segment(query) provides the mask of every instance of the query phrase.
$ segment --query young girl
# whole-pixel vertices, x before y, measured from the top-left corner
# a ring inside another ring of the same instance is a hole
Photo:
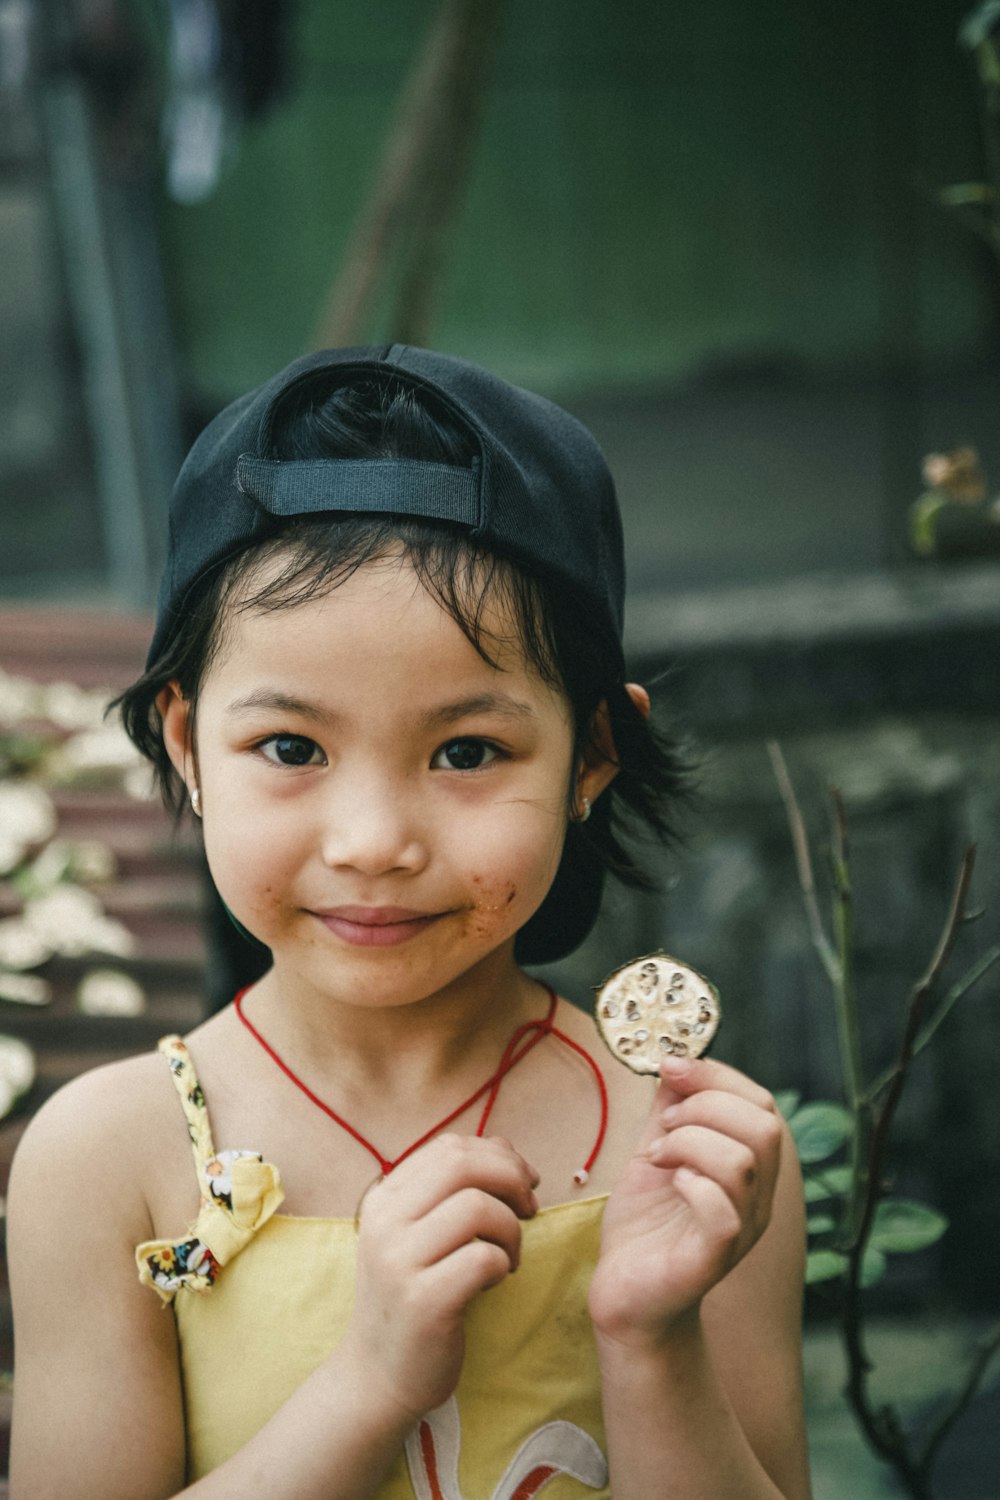
[[[800,1385],[799,1329],[804,1233],[795,1159],[768,1093],[720,1061],[665,1060],[658,1089],[611,1060],[589,1020],[521,967],[569,953],[593,924],[605,868],[635,884],[643,878],[622,840],[623,816],[663,834],[681,783],[676,756],[647,726],[648,696],[622,669],[622,540],[611,480],[592,438],[562,410],[456,359],[399,346],[309,356],[222,412],[193,447],[174,492],[168,559],[147,673],[121,701],[127,729],[156,765],[169,804],[190,800],[222,901],[273,956],[265,976],[185,1039],[77,1079],[37,1114],[20,1148],[11,1184],[9,1251],[18,1333],[12,1488],[15,1500],[140,1500],[177,1495],[311,1500],[565,1500],[805,1500],[809,1493]]]

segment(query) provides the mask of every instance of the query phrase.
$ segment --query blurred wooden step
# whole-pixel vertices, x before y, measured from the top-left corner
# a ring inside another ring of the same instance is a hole
[[[59,824],[59,837],[72,841],[98,841],[110,848],[120,866],[136,873],[155,868],[164,861],[171,867],[197,867],[202,859],[200,837],[190,823],[176,828],[159,800],[140,800],[118,791],[61,789],[52,793]]]
[[[202,998],[192,989],[186,992],[147,995],[144,1012],[136,1016],[90,1015],[79,1010],[71,993],[65,992],[50,1005],[38,1007],[0,1005],[0,1033],[20,1038],[37,1050],[49,1050],[57,1044],[83,1052],[109,1045],[121,1045],[137,1050],[154,1044],[159,1037],[170,1031],[186,1032],[205,1019]]]
[[[151,617],[100,610],[0,606],[0,666],[9,673],[45,683],[68,680],[82,687],[120,691],[141,675],[152,630]]]
[[[130,925],[130,919],[141,919],[149,911],[173,913],[188,921],[193,917],[197,920],[201,905],[202,888],[199,873],[196,869],[164,869],[161,862],[153,872],[133,876],[127,882],[118,880],[96,884],[90,887],[106,914]],[[9,885],[0,887],[0,918],[12,915],[21,910],[22,904],[16,892]]]
[[[107,915],[123,923],[136,940],[136,952],[125,959],[89,955],[79,958],[57,957],[32,972],[52,983],[53,997],[49,1006],[33,1007],[0,1002],[0,1032],[22,1038],[35,1050],[37,1077],[31,1092],[0,1125],[0,1194],[5,1193],[11,1157],[34,1111],[59,1088],[85,1070],[153,1049],[161,1034],[189,1030],[202,1019],[206,945],[202,922],[205,889],[199,838],[190,822],[176,829],[158,800],[136,799],[122,790],[76,787],[53,791],[60,839],[98,842],[112,850],[117,868],[113,880],[93,888]],[[0,670],[43,684],[65,681],[112,696],[141,675],[151,624],[148,618],[101,611],[0,607]],[[107,966],[134,976],[145,993],[145,1008],[140,1016],[95,1016],[82,1014],[77,1005],[77,987],[88,972]],[[5,1258],[0,1254],[0,1374],[11,1369],[13,1350]],[[11,1396],[0,1388],[0,1471],[6,1474]],[[19,913],[22,902],[9,883],[0,882],[0,919]],[[8,1489],[0,1478],[0,1500]]]

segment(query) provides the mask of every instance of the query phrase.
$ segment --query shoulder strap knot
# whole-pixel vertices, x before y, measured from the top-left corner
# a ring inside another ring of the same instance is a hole
[[[284,1196],[278,1169],[263,1160],[259,1153],[242,1150],[214,1151],[204,1098],[183,1041],[171,1036],[159,1044],[168,1061],[186,1115],[203,1200],[198,1215],[187,1236],[173,1240],[146,1241],[135,1252],[140,1282],[153,1288],[165,1303],[170,1302],[179,1290],[208,1291],[214,1284],[220,1270],[242,1250],[279,1207]]]

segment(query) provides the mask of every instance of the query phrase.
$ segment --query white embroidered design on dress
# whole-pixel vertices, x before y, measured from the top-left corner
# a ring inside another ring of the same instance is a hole
[[[532,1500],[557,1473],[566,1475],[595,1490],[607,1484],[608,1470],[605,1458],[592,1436],[570,1422],[560,1420],[544,1424],[521,1445],[489,1500]],[[458,1481],[458,1464],[461,1441],[461,1424],[455,1397],[422,1419],[406,1444],[406,1458],[416,1500],[463,1500]]]

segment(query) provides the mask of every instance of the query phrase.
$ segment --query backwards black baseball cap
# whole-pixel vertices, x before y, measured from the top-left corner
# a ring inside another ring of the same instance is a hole
[[[323,351],[299,359],[271,379],[225,408],[199,436],[181,469],[172,495],[167,559],[159,595],[156,627],[147,665],[156,664],[184,615],[185,601],[193,585],[227,558],[266,536],[289,517],[327,513],[332,516],[374,513],[447,521],[467,528],[473,543],[521,564],[527,571],[562,585],[621,638],[624,595],[624,569],[621,525],[611,475],[596,441],[584,426],[554,403],[517,387],[466,361],[423,349],[396,345]],[[301,384],[327,376],[331,388],[380,375],[397,377],[445,408],[475,454],[470,467],[406,459],[276,459],[270,456],[275,414]]]

